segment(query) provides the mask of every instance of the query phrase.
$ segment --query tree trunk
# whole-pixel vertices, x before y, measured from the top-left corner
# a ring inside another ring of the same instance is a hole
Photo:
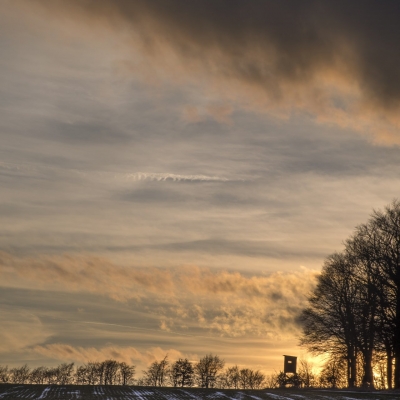
[[[356,355],[354,354],[353,354],[351,359],[350,374],[349,386],[350,388],[354,388],[356,385],[357,367]]]
[[[371,350],[369,351],[368,351],[363,354],[364,358],[364,372],[362,382],[362,386],[364,387],[373,388],[374,386],[373,374],[372,365],[372,350]]]
[[[399,389],[400,387],[400,356],[397,355],[394,357],[395,361],[394,380],[394,387],[395,389]],[[397,345],[396,347],[398,347]],[[398,352],[398,349],[397,350]]]
[[[387,383],[388,389],[392,389],[393,373],[393,357],[391,353],[391,352],[390,348],[387,352]]]
[[[347,376],[348,388],[354,388],[356,385],[356,374],[357,370],[356,357],[356,353],[354,348],[353,348],[349,351],[347,363],[348,361],[347,370]]]
[[[400,389],[400,285],[400,281],[399,277],[396,277],[397,294],[396,303],[395,331],[394,334],[394,356],[395,360],[394,381],[394,389]],[[397,274],[400,275],[400,268],[398,268]]]

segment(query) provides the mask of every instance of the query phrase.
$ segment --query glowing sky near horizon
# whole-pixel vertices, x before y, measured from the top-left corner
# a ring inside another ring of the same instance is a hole
[[[220,355],[228,363],[271,372],[282,368],[283,353],[307,357],[297,345],[300,329],[296,321],[326,256],[339,250],[356,225],[365,222],[374,208],[380,209],[400,195],[400,142],[399,3],[371,1],[323,1],[99,0],[3,0],[0,4],[0,194],[0,364],[33,366],[114,358],[136,364],[139,375],[154,359],[186,357],[195,361],[208,352]]]

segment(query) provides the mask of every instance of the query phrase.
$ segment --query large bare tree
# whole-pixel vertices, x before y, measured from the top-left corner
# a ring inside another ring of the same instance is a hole
[[[303,334],[300,343],[316,354],[330,353],[344,358],[347,362],[347,379],[349,387],[354,387],[356,383],[356,365],[357,349],[356,345],[357,329],[355,318],[355,312],[359,289],[354,277],[354,267],[347,255],[343,253],[335,253],[327,258],[323,267],[321,275],[319,275],[317,285],[309,299],[309,306],[302,312],[301,319],[303,326]]]
[[[302,312],[303,330],[302,344],[315,353],[329,353],[335,355],[341,354],[347,361],[348,369],[348,386],[354,386],[358,375],[356,364],[361,372],[361,385],[373,387],[374,383],[373,369],[374,360],[382,358],[382,354],[386,354],[386,387],[391,388],[393,382],[395,388],[400,388],[400,202],[395,200],[382,211],[374,211],[368,222],[357,227],[354,234],[345,243],[344,251],[327,258],[316,287],[309,299],[309,306]],[[392,372],[393,359],[395,363],[394,375]]]

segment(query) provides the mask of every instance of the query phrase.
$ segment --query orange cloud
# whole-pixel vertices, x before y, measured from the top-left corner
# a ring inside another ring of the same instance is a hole
[[[40,256],[32,258],[23,258],[13,257],[9,254],[0,251],[0,272],[3,284],[20,287],[35,287],[49,290],[54,289],[73,292],[80,291],[104,295],[118,301],[125,301],[132,298],[140,298],[144,290],[150,293],[160,292],[168,295],[172,295],[173,284],[171,275],[169,271],[152,268],[143,269],[123,267],[116,265],[101,257],[65,256]]]
[[[276,272],[269,275],[246,276],[238,272],[216,271],[193,266],[170,269],[153,268],[147,269],[116,265],[102,258],[86,256],[46,256],[22,258],[14,257],[9,254],[0,253],[0,275],[4,286],[31,288],[72,292],[92,293],[105,296],[120,301],[135,299],[147,304],[153,314],[158,315],[161,329],[169,332],[189,327],[199,327],[230,336],[239,336],[247,334],[278,336],[297,329],[296,318],[300,310],[306,305],[307,297],[315,283],[316,271],[305,269],[289,273]]]

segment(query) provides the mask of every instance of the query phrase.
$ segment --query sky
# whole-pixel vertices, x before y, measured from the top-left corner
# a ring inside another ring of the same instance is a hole
[[[297,320],[327,256],[343,248],[342,243],[376,209],[381,209],[400,195],[400,54],[399,1],[387,1],[151,0],[1,0],[0,11],[0,365],[56,365],[62,362],[82,363],[110,358],[135,364],[139,373],[167,354],[172,361],[180,357],[195,361],[209,353],[218,354],[228,365],[259,369],[268,375],[283,368],[283,353],[305,358],[309,355],[298,345],[301,328]]]

